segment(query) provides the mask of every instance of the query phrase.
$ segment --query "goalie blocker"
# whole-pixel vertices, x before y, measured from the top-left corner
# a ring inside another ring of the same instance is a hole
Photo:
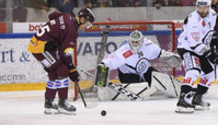
[[[97,67],[97,71],[95,77],[96,75],[95,79],[94,84],[100,87],[105,87],[107,83],[109,74],[109,67],[108,67],[103,64],[98,64]]]

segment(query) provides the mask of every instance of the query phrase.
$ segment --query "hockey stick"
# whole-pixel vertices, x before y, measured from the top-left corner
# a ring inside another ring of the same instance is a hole
[[[101,64],[101,62],[104,57],[105,53],[105,49],[106,45],[109,32],[110,28],[109,26],[106,26],[103,31],[102,34],[102,38],[100,51],[97,62],[97,66],[100,62]]]
[[[81,97],[82,101],[83,102],[85,108],[90,109],[97,107],[97,103],[94,102],[89,104],[89,103],[86,103],[84,96],[83,96],[81,89],[78,83],[78,82],[74,82],[76,84],[76,89],[79,91],[80,97]],[[73,54],[71,56],[72,57],[72,60],[74,62],[74,60],[73,60]],[[76,98],[78,98],[76,97]],[[73,81],[72,82],[73,82]],[[74,101],[75,101],[75,100]]]
[[[85,99],[82,93],[79,85],[78,82],[75,82],[75,83],[77,87],[81,98],[85,108],[90,109],[97,107],[97,103],[92,103],[90,104],[86,103]]]
[[[84,107],[87,107],[87,104],[82,93],[79,85],[78,82],[75,82],[76,85],[78,89],[80,95],[82,99],[83,105],[84,103]]]

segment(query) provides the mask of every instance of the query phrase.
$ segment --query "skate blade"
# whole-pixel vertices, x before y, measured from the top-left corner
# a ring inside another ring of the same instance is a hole
[[[68,111],[64,109],[60,108],[58,110],[58,114],[71,115],[76,115],[76,112],[74,111]]]
[[[44,114],[49,115],[54,115],[58,113],[58,110],[54,109],[45,109]]]
[[[195,110],[199,111],[204,110],[209,110],[209,107],[207,106],[203,106],[195,105]]]
[[[176,107],[178,108],[174,111],[177,113],[193,113],[194,112],[194,108],[186,108],[179,106]]]

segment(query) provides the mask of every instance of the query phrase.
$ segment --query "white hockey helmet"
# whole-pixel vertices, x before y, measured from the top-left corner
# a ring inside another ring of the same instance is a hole
[[[131,47],[133,51],[133,52],[137,52],[142,43],[144,38],[142,33],[140,31],[136,30],[134,31],[130,34],[130,38],[129,42]]]
[[[210,7],[211,5],[211,0],[197,0],[196,3],[197,8],[199,6],[206,6]]]

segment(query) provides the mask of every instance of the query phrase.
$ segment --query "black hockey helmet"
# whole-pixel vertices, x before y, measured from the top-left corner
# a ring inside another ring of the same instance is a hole
[[[92,13],[91,9],[87,8],[82,8],[84,9],[81,9],[78,13],[79,18],[84,17],[86,20],[91,22],[92,24],[95,20],[95,16],[93,12]]]

